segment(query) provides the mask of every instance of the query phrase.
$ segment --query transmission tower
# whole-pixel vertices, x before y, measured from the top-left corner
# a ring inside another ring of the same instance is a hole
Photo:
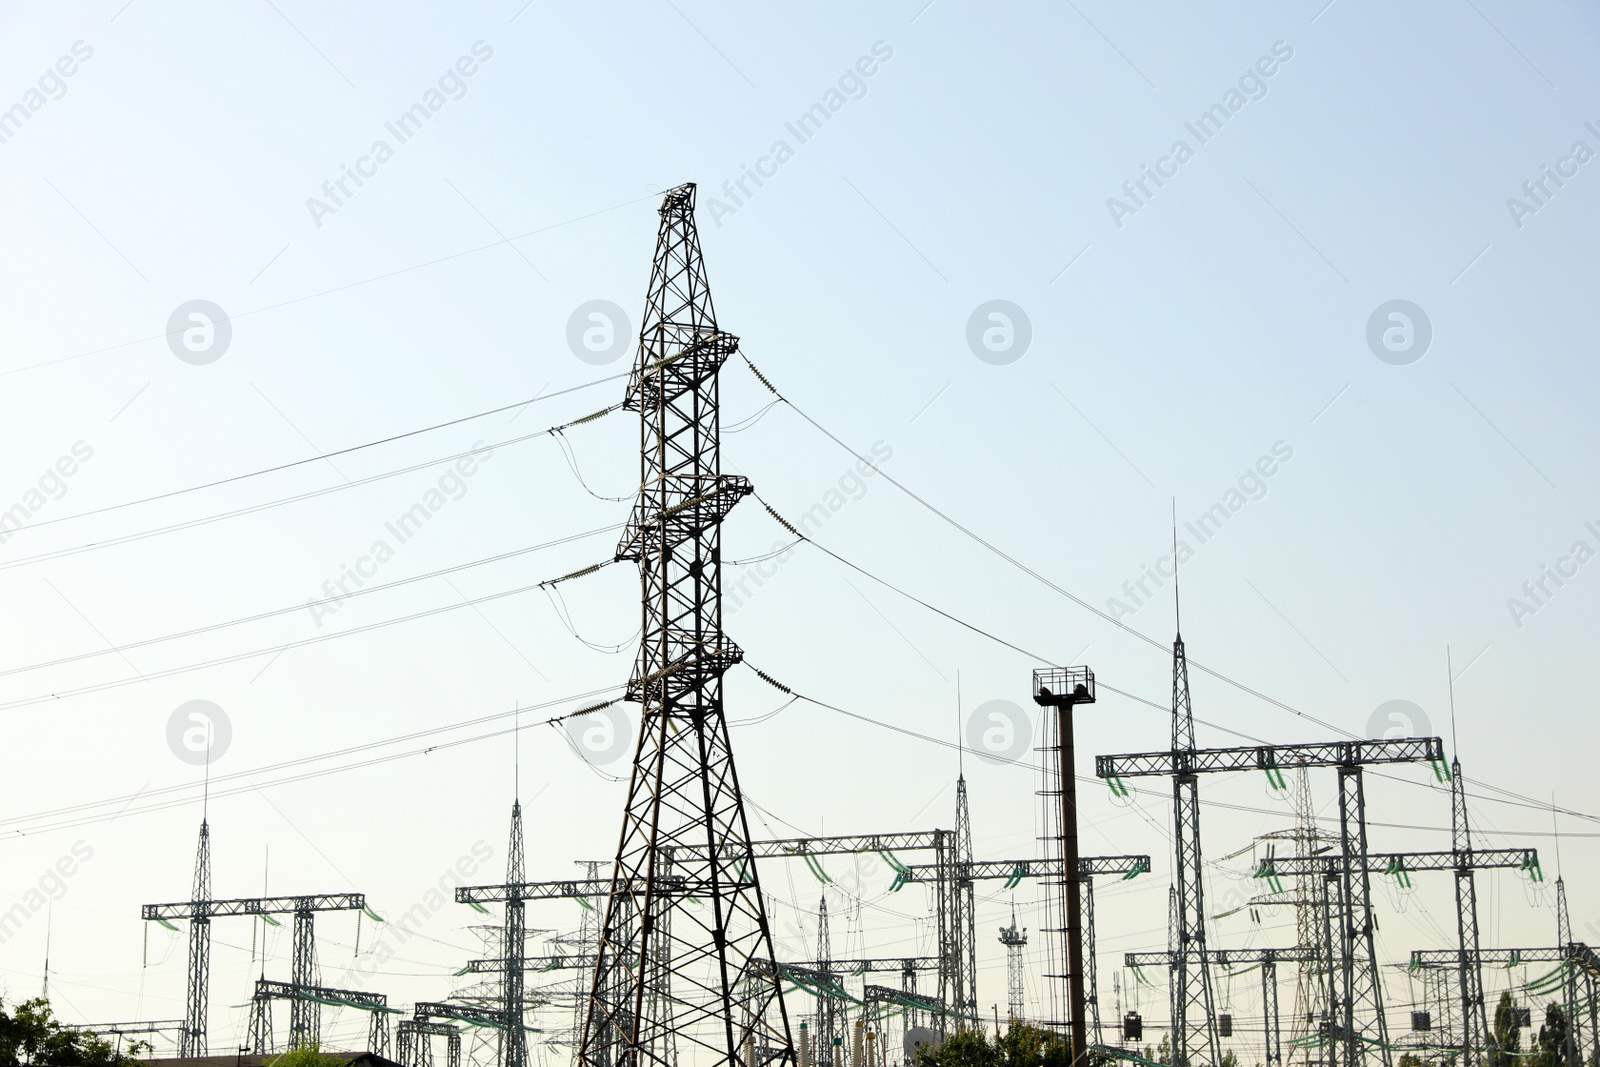
[[[614,558],[640,565],[643,639],[627,698],[642,703],[641,725],[591,993],[598,1017],[588,1016],[578,1058],[585,1067],[604,1066],[614,1043],[627,1067],[672,1066],[674,1038],[695,1067],[758,1067],[759,1062],[793,1063],[794,1051],[738,779],[723,706],[722,675],[743,658],[740,649],[722,633],[720,523],[751,487],[745,479],[721,473],[718,371],[739,342],[718,329],[694,219],[695,187],[689,183],[664,195],[638,354],[624,406],[641,414],[640,493]],[[613,986],[624,992],[620,1003],[606,1001]]]
[[[957,1030],[975,1024],[977,1018],[975,892],[971,869],[974,863],[972,831],[966,782],[963,774],[958,777],[956,793],[956,818],[950,871],[940,884],[944,897],[939,906],[947,921],[940,924],[942,933],[949,944],[941,946],[941,953],[951,965],[941,974],[941,998],[955,1009]]]
[[[211,865],[209,822],[203,817],[199,835],[192,887],[186,999],[184,1028],[180,1036],[179,1058],[196,1058],[208,1055],[207,1031],[210,941]]]
[[[1314,963],[1298,968],[1290,1035],[1291,1059],[1294,1051],[1303,1049],[1307,1066],[1312,1062],[1311,1042],[1303,1040],[1309,1036],[1312,1021],[1322,1016],[1327,1007],[1318,970],[1326,964],[1320,953],[1322,939],[1319,933],[1319,911],[1313,878],[1299,878],[1293,903],[1295,913],[1297,950]],[[1295,771],[1293,803],[1295,812],[1294,838],[1297,855],[1312,855],[1320,846],[1322,835],[1316,823],[1316,812],[1310,784],[1309,769],[1302,767]]]
[[[296,989],[310,989],[320,985],[316,965],[313,917],[316,912],[367,910],[364,894],[356,893],[209,900],[210,873],[208,828],[203,822],[193,901],[142,906],[141,918],[172,928],[172,921],[188,919],[191,929],[185,1032],[193,1047],[205,1048],[206,996],[209,977],[209,921],[216,917],[293,915],[291,986]],[[291,1001],[290,1048],[298,1048],[319,1042],[320,1005],[311,998],[296,996]]]
[[[522,814],[520,799],[516,799],[512,809],[506,880],[508,891],[504,914],[503,950],[505,961],[503,980],[503,1009],[508,1025],[501,1043],[500,1064],[504,1067],[526,1067],[527,1059],[526,1031],[523,1024],[525,1007],[525,970],[526,936],[524,903],[517,889],[526,879]]]
[[[1455,896],[1458,930],[1458,993],[1462,1020],[1461,1047],[1463,1067],[1477,1064],[1487,1042],[1493,1040],[1487,1023],[1479,955],[1480,942],[1474,876],[1474,855],[1469,826],[1464,785],[1458,756],[1454,756],[1451,765],[1452,825],[1452,848],[1455,858]]]
[[[1172,1053],[1174,1067],[1187,1067],[1198,1057],[1202,1063],[1220,1064],[1214,1018],[1213,994],[1206,952],[1203,865],[1200,841],[1198,779],[1192,767],[1196,747],[1186,654],[1180,627],[1173,642],[1172,731],[1175,869],[1175,953],[1171,975],[1173,984]]]
[[[1027,944],[1026,929],[1018,929],[1013,906],[1010,926],[1000,928],[999,941],[1007,949],[1008,1006],[1008,1020],[1016,1021],[1023,1018],[1025,1003],[1024,974],[1024,957],[1023,950]]]
[[[817,996],[814,1040],[818,1046],[815,1060],[818,1067],[835,1067],[837,1051],[842,1045],[842,1031],[845,1020],[836,997],[827,994],[836,980],[833,965],[829,916],[825,893],[819,903],[816,961],[813,966],[826,980],[818,985],[824,992]]]

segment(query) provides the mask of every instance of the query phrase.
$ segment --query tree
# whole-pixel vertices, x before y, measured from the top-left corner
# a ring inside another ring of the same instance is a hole
[[[321,1052],[320,1047],[317,1043],[307,1045],[292,1049],[265,1062],[264,1067],[340,1067],[346,1062],[344,1058]]]
[[[1071,1043],[1059,1034],[1014,1019],[1005,1033],[991,1041],[986,1031],[980,1028],[959,1031],[949,1036],[936,1048],[923,1047],[918,1050],[914,1067],[1072,1067]],[[1090,1052],[1089,1063],[1097,1067],[1110,1062],[1108,1057]],[[285,1067],[314,1067],[308,1064]]]
[[[121,1067],[136,1064],[134,1057],[150,1050],[149,1042],[135,1041],[128,1044],[126,1052],[119,1053],[106,1040],[63,1025],[54,1018],[48,1001],[40,997],[20,1002],[10,1013],[0,1001],[0,1067],[19,1067],[25,1063],[50,1067]]]
[[[1515,1004],[1510,991],[1504,991],[1495,1010],[1492,1028],[1492,1035],[1488,1058],[1489,1067],[1514,1067],[1521,1049],[1521,1027],[1516,1021]]]
[[[1563,1010],[1559,1004],[1551,1003],[1547,1006],[1545,1019],[1537,1034],[1538,1054],[1534,1061],[1535,1067],[1575,1067],[1576,1057],[1571,1047],[1572,1034]]]

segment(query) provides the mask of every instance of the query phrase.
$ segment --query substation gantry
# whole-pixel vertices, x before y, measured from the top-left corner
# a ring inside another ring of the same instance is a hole
[[[1384,1067],[1392,1063],[1375,949],[1363,769],[1372,765],[1429,763],[1441,779],[1445,776],[1442,739],[1433,737],[1278,745],[1238,746],[1206,749],[1175,747],[1169,751],[1097,756],[1096,774],[1117,789],[1129,777],[1173,777],[1178,816],[1189,828],[1178,837],[1176,953],[1172,976],[1174,1065],[1179,1067],[1193,1056],[1197,1042],[1215,1047],[1215,1020],[1211,1007],[1209,971],[1202,946],[1196,946],[1195,931],[1203,928],[1202,862],[1198,838],[1197,776],[1208,773],[1260,771],[1282,784],[1284,771],[1299,768],[1334,768],[1338,777],[1340,849],[1311,873],[1332,872],[1331,913],[1340,916],[1332,957],[1339,974],[1330,989],[1330,1013],[1345,1067],[1360,1067],[1374,1050]],[[1206,1014],[1197,1020],[1191,1011],[1204,1002]]]
[[[340,989],[316,985],[297,986],[293,983],[259,978],[251,1002],[249,1044],[252,1054],[266,1056],[275,1052],[271,1018],[271,1003],[276,1000],[304,1000],[320,1006],[351,1008],[369,1013],[367,1051],[386,1058],[390,1056],[389,1015],[403,1014],[401,1009],[389,1007],[385,994]]]
[[[1152,869],[1149,855],[1121,855],[1117,856],[1079,857],[1081,922],[1084,933],[1086,996],[1094,1045],[1104,1044],[1097,992],[1096,944],[1093,889],[1095,876],[1120,876],[1122,880],[1129,880]],[[977,881],[1001,880],[1005,889],[1013,889],[1025,879],[1036,877],[1053,880],[1062,878],[1062,862],[1059,858],[1021,860],[977,861],[957,867],[951,880],[969,885]],[[939,877],[942,869],[937,865],[911,865],[906,868],[904,882],[927,881]]]
[[[374,918],[362,893],[212,899],[209,825],[202,821],[191,901],[143,905],[141,919],[156,922],[175,930],[174,921],[190,921],[185,1021],[180,1037],[180,1058],[196,1058],[207,1054],[207,1022],[210,970],[210,923],[213,918],[250,916],[276,924],[275,915],[293,915],[291,977],[290,985],[298,990],[318,986],[314,930],[314,914],[332,911],[365,911]],[[297,995],[291,999],[290,1048],[299,1048],[318,1042],[320,1035],[320,1004]]]

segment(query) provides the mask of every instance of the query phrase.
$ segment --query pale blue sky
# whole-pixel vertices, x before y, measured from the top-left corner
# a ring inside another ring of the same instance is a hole
[[[1206,5],[900,3],[742,6],[698,0],[319,7],[114,1],[0,8],[0,107],[28,111],[0,146],[0,292],[6,319],[0,512],[22,501],[79,441],[91,451],[29,516],[41,523],[342,448],[603,378],[567,348],[568,317],[587,300],[613,301],[637,324],[662,187],[700,182],[702,236],[721,323],[789,399],[862,451],[882,441],[887,472],[1074,594],[1102,607],[1167,550],[1169,508],[1196,519],[1277,446],[1293,452],[1184,569],[1184,631],[1193,658],[1355,734],[1386,700],[1414,701],[1448,739],[1447,645],[1454,654],[1461,757],[1471,778],[1598,815],[1589,671],[1600,563],[1587,563],[1518,621],[1506,603],[1581,540],[1600,551],[1590,296],[1600,162],[1588,162],[1519,226],[1506,201],[1596,133],[1595,16],[1581,5],[1465,0]],[[531,592],[317,645],[9,710],[2,818],[197,781],[165,741],[172,710],[194,698],[222,706],[233,729],[220,776],[624,682],[630,661],[575,641],[543,594]],[[615,382],[390,445],[208,491],[19,533],[0,546],[9,669],[269,611],[315,598],[439,481],[434,468],[195,528],[22,565],[17,561],[332,486],[566,422],[619,399]],[[513,753],[503,738],[212,801],[218,891],[255,893],[269,845],[273,889],[364,891],[382,911],[403,911],[480,838],[502,865]],[[958,735],[958,702],[1026,701],[1029,659],[972,636],[803,547],[728,619],[750,662],[805,693],[926,734]],[[144,970],[138,904],[186,896],[198,805],[140,814],[145,798],[119,819],[53,830],[39,817],[9,826],[0,902],[10,906],[79,838],[93,850],[54,909],[51,990],[74,1020],[181,1015],[183,947],[157,927]],[[1167,659],[1002,564],[875,478],[819,527],[817,541],[977,625],[1057,659],[1081,654],[1107,683],[1165,704]],[[956,753],[801,705],[735,732],[743,778],[774,832],[928,828],[951,823]],[[0,705],[222,658],[515,589],[607,557],[604,535],[352,601],[320,620],[308,611],[0,680]],[[372,580],[399,580],[621,521],[627,507],[586,494],[552,441],[498,449]],[[555,878],[611,851],[622,793],[544,727],[521,745],[531,874]],[[1129,812],[1087,787],[1088,848],[1156,855],[1155,873],[1107,893],[1101,913],[1103,982],[1120,951],[1165,945],[1168,807],[1157,786]],[[854,461],[782,406],[725,442],[725,460],[791,519],[829,497]],[[398,957],[362,980],[402,1001],[443,995],[473,942],[468,911],[449,904]],[[1027,771],[967,761],[980,855],[1033,853],[1036,784]],[[1449,799],[1416,767],[1370,786],[1375,848],[1446,848]],[[622,566],[561,588],[575,628],[598,646],[627,642],[637,622],[637,582]],[[637,431],[620,413],[568,433],[574,459],[597,495],[631,494]],[[1222,857],[1284,822],[1285,803],[1243,778],[1204,785],[1232,807],[1207,812],[1207,852]],[[1310,741],[1328,731],[1197,674],[1196,714],[1249,736]],[[920,889],[886,899],[880,871],[868,877],[860,950],[929,949]],[[1419,881],[1416,899],[1384,902],[1384,958],[1447,943],[1449,886]],[[1082,724],[1081,753],[1161,748],[1162,713],[1108,694]],[[1480,889],[1488,939],[1547,942],[1554,914],[1510,874]],[[243,1031],[250,931],[218,926],[212,1048]],[[232,317],[229,349],[204,367],[176,359],[163,334],[176,307],[210,300]],[[968,317],[991,299],[1023,308],[1033,340],[1016,363],[991,365],[967,347]],[[1368,317],[1394,299],[1422,308],[1433,340],[1419,361],[1393,366],[1367,347]],[[1563,857],[1579,926],[1600,916],[1593,820],[1564,819]],[[802,952],[818,887],[809,872],[769,873],[784,951]],[[47,920],[39,914],[0,946],[0,978],[14,996],[37,989]],[[1107,203],[1183,138],[1195,154],[1119,227]],[[1540,847],[1555,870],[1548,812],[1481,801],[1480,824]],[[981,1003],[1004,1000],[999,890],[980,909]],[[1277,49],[1275,71],[1204,145],[1186,129]],[[783,535],[752,500],[728,520],[729,557],[763,554]],[[727,684],[731,718],[757,718],[782,699],[744,670]],[[1219,924],[1222,944],[1286,943],[1288,914]],[[729,424],[771,399],[739,363],[723,385]],[[722,190],[783,140],[793,153],[737,206]],[[351,965],[354,923],[323,923],[325,974]],[[404,144],[386,129],[444,78],[438,109]],[[1167,644],[1173,623],[1166,589],[1127,623]],[[358,164],[372,174],[328,215],[306,202]],[[804,144],[786,127],[842,87],[838,108]],[[574,928],[578,908],[562,904],[530,925]],[[361,164],[381,138],[393,157]]]

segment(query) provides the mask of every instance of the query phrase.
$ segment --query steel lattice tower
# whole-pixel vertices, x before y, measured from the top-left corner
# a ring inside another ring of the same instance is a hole
[[[815,1028],[812,1039],[816,1046],[813,1058],[818,1067],[837,1067],[836,1049],[843,1047],[841,1029],[844,1022],[836,999],[830,995],[820,995],[817,999]],[[816,969],[829,980],[834,978],[831,944],[830,922],[825,893],[820,898],[817,943]],[[840,1045],[835,1045],[835,1039],[840,1039]]]
[[[1570,962],[1566,968],[1565,979],[1563,983],[1563,1011],[1566,1017],[1567,1031],[1567,1040],[1562,1052],[1562,1063],[1570,1067],[1577,1067],[1581,1062],[1581,1043],[1578,1019],[1577,980],[1577,970]],[[1555,885],[1558,934],[1558,946],[1564,953],[1572,943],[1570,920],[1563,877],[1558,874]],[[1594,1000],[1589,998],[1591,1015],[1594,1010]]]
[[[1185,647],[1179,630],[1173,646],[1172,727],[1175,868],[1174,931],[1174,967],[1172,973],[1172,1054],[1174,1067],[1187,1067],[1197,1059],[1206,1064],[1220,1064],[1214,1024],[1212,987],[1205,953],[1203,872],[1199,828],[1198,778],[1191,767],[1196,746]]]
[[[1311,1032],[1313,1020],[1326,1009],[1320,970],[1324,972],[1331,962],[1321,957],[1322,937],[1319,931],[1319,909],[1317,897],[1317,879],[1313,876],[1298,878],[1293,905],[1295,912],[1297,950],[1320,963],[1298,967],[1290,1041],[1291,1055],[1304,1046],[1304,1057],[1308,1065],[1314,1057],[1308,1043],[1301,1041]],[[1316,824],[1316,814],[1308,769],[1301,767],[1295,772],[1294,803],[1296,821],[1293,836],[1298,856],[1311,856],[1319,845],[1321,835]]]
[[[690,183],[665,193],[636,362],[624,405],[641,413],[640,493],[615,558],[640,565],[643,639],[627,697],[642,703],[641,725],[590,997],[597,1010],[586,1021],[578,1061],[586,1067],[602,1067],[614,1046],[616,1061],[629,1067],[675,1067],[674,1038],[693,1067],[757,1067],[760,1062],[793,1063],[794,1053],[723,707],[722,676],[743,654],[722,632],[720,523],[751,487],[745,479],[721,473],[718,372],[739,340],[718,330],[694,219],[695,187]],[[613,986],[622,990],[621,1003],[604,1000]]]
[[[958,777],[957,788],[952,877],[946,879],[946,889],[949,894],[947,914],[950,918],[953,954],[947,965],[947,988],[941,991],[956,1016],[956,1029],[963,1029],[975,1023],[977,1016],[976,977],[976,939],[974,887],[971,869],[974,861],[972,831],[967,786],[963,774]]]
[[[502,1039],[500,1060],[502,1067],[525,1067],[527,1060],[527,1041],[524,1027],[526,927],[524,903],[518,889],[526,880],[523,825],[520,799],[515,799],[512,811],[506,879],[508,891],[504,914],[503,952],[505,963],[503,978],[503,1008],[507,1028]]]
[[[203,817],[199,834],[192,890],[194,914],[190,921],[190,927],[185,1018],[184,1028],[180,1036],[179,1058],[197,1058],[208,1054],[207,1028],[210,942],[210,920],[206,913],[211,897],[211,859],[208,821]]]
[[[314,911],[309,908],[297,908],[293,915],[291,984],[297,990],[320,985],[320,974],[316,959],[314,933]],[[290,1021],[289,1044],[290,1049],[308,1047],[320,1041],[320,1003],[305,996],[296,996],[290,1000]]]
[[[1455,856],[1455,897],[1458,925],[1458,989],[1462,1022],[1462,1067],[1477,1064],[1489,1035],[1484,999],[1479,951],[1480,943],[1474,876],[1473,854],[1464,786],[1459,757],[1455,757],[1451,766],[1452,824],[1452,850]]]
[[[1014,1021],[1023,1019],[1025,1004],[1024,969],[1023,950],[1027,944],[1026,930],[1018,928],[1013,907],[1010,926],[1000,928],[999,941],[1007,949],[1008,1006],[1008,1019]]]

